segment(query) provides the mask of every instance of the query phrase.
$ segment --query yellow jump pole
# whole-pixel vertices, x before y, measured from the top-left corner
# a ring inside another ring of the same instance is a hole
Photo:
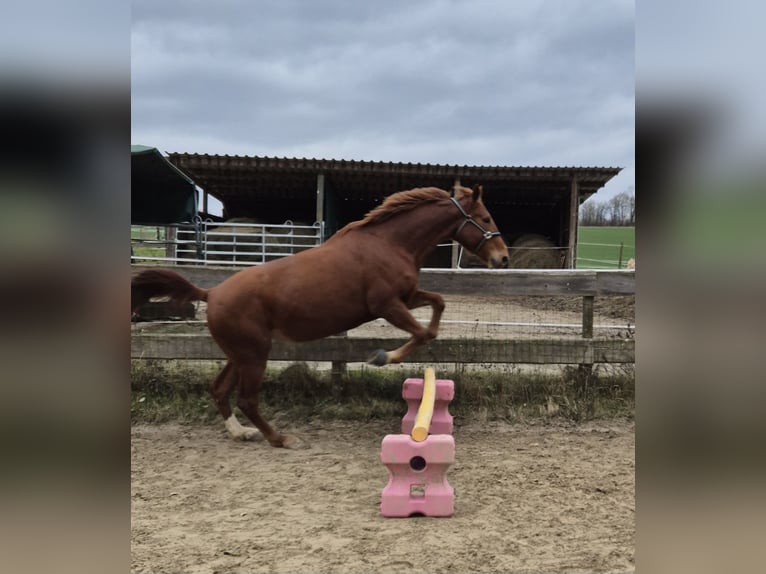
[[[427,438],[433,414],[435,401],[435,370],[429,367],[425,369],[422,399],[415,419],[414,426],[411,432],[411,437],[415,442],[422,442]]]

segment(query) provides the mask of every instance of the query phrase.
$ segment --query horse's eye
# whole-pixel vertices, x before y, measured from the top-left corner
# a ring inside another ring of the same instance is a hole
[[[492,220],[488,217],[482,219],[483,222],[489,224],[491,221]]]

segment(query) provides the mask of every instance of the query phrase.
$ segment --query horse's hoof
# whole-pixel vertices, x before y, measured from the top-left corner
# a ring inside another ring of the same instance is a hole
[[[382,350],[378,350],[370,356],[367,362],[370,364],[377,366],[385,366],[388,362],[388,355],[386,351]]]
[[[294,435],[285,435],[282,441],[281,445],[283,448],[294,449],[300,449],[309,448],[308,443]]]
[[[291,435],[284,435],[280,434],[273,438],[268,440],[269,444],[273,447],[278,448],[296,448],[300,440],[298,437]]]
[[[305,438],[301,438],[293,436],[289,436],[289,441],[286,441],[285,448],[298,449],[309,449],[311,446]]]
[[[238,440],[245,441],[255,441],[263,439],[263,435],[257,429],[253,429],[246,426],[240,436],[239,434]]]
[[[242,442],[247,442],[263,440],[263,435],[256,429],[248,427],[242,427],[241,429],[237,429],[229,432],[229,436],[235,441]]]

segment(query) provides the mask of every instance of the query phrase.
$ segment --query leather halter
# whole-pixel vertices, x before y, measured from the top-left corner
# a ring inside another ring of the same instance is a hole
[[[500,231],[489,231],[482,227],[471,215],[466,212],[455,197],[450,197],[451,202],[454,204],[463,216],[464,220],[460,225],[454,235],[454,240],[459,242],[458,236],[465,226],[470,223],[476,227],[482,232],[483,236],[479,243],[470,251],[477,253],[487,241],[497,236],[501,236]]]

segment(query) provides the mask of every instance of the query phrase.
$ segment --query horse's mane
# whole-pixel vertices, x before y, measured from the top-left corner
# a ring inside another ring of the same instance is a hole
[[[383,203],[379,205],[366,214],[363,219],[349,223],[334,235],[339,236],[344,235],[352,230],[375,223],[378,223],[386,220],[397,214],[408,211],[424,203],[439,201],[450,197],[449,193],[441,189],[432,187],[426,188],[417,188],[392,194],[385,199]]]

